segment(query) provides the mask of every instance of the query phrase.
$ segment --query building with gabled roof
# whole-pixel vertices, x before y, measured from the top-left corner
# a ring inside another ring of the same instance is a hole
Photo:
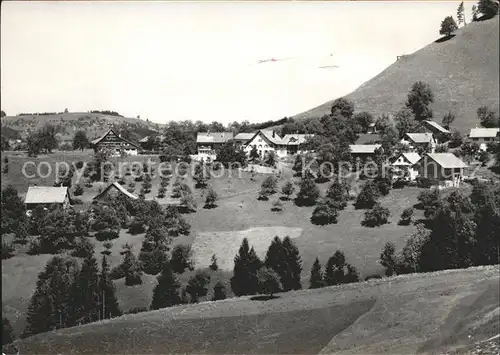
[[[464,174],[464,169],[468,167],[468,165],[452,153],[428,153],[421,158],[415,165],[415,167],[419,172],[419,176],[430,179],[432,181],[436,181],[439,188],[450,187],[458,187],[463,180]]]
[[[91,144],[95,151],[99,150],[106,149],[112,152],[113,155],[120,155],[122,152],[128,155],[137,155],[140,148],[139,145],[126,139],[117,134],[111,127],[104,135],[99,138],[92,140]]]
[[[312,134],[286,134],[282,139],[285,143],[287,147],[287,154],[292,154],[299,153],[304,150],[303,149],[305,143],[306,143],[307,139],[314,137],[314,135]]]
[[[486,150],[488,142],[500,141],[500,128],[471,128],[468,138],[470,141],[477,142],[480,146],[480,150]]]
[[[380,148],[381,148],[381,144],[352,144],[354,145],[349,145],[350,149],[351,155],[355,157],[357,156],[362,157],[366,157],[374,155],[376,150]]]
[[[444,134],[446,135],[451,133],[450,131],[442,126],[436,122],[431,120],[426,120],[422,122],[425,129],[436,135],[440,134]]]
[[[235,143],[238,146],[244,145],[246,143],[255,135],[255,132],[247,133],[246,133],[242,132],[244,133],[239,133],[230,140]]]
[[[135,200],[139,198],[139,197],[132,193],[128,191],[121,185],[117,182],[115,181],[109,185],[100,193],[93,198],[95,200],[100,201],[104,201],[110,198],[116,197],[118,195],[122,195],[128,198]]]
[[[254,147],[255,147],[261,158],[265,157],[268,153],[272,151],[279,157],[285,157],[287,154],[287,144],[276,132],[267,130],[258,130],[253,136],[244,146],[244,150],[248,156]]]
[[[392,163],[393,171],[396,176],[402,178],[406,178],[412,182],[418,175],[418,170],[415,169],[415,164],[422,158],[419,154],[415,152],[406,152],[400,154]]]
[[[28,211],[32,210],[39,206],[47,207],[51,205],[59,205],[64,208],[70,207],[71,201],[69,194],[68,187],[60,186],[61,187],[45,186],[29,186],[24,202]]]
[[[218,150],[226,143],[234,137],[234,132],[199,132],[197,135],[197,141],[196,139],[198,157],[200,158],[212,160],[216,159],[216,151]]]
[[[420,147],[429,147],[432,153],[434,152],[437,142],[434,137],[432,133],[406,133],[404,137],[400,142],[403,144],[409,145],[411,149],[416,149]]]

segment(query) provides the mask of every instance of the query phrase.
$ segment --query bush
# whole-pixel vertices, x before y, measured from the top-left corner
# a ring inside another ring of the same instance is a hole
[[[2,256],[2,260],[5,260],[10,258],[13,256],[14,248],[11,243],[5,242],[7,241],[2,241],[2,248],[1,252]]]
[[[87,237],[80,237],[76,240],[75,244],[76,244],[74,249],[71,255],[75,257],[79,257],[84,258],[88,256],[89,255],[93,254],[94,250],[94,246],[93,245]]]
[[[145,312],[146,312],[149,310],[145,307],[133,307],[128,311],[124,314],[135,314]]]
[[[278,212],[282,211],[283,209],[283,205],[281,201],[277,200],[273,202],[272,205],[271,211]]]
[[[212,299],[212,301],[222,300],[226,299],[226,290],[225,286],[221,282],[217,282],[214,287],[214,291]]]
[[[213,188],[211,187],[210,186],[207,190],[207,191],[204,208],[211,209],[209,208],[213,208],[217,207],[216,202],[218,198],[217,194]]]
[[[378,203],[376,203],[372,210],[366,211],[364,219],[362,222],[363,226],[371,227],[380,226],[384,224],[388,223],[388,219],[390,215],[390,211],[386,208],[382,206]]]
[[[424,188],[429,188],[433,186],[434,182],[432,179],[425,177],[417,177],[416,179],[417,187]]]
[[[206,296],[208,291],[208,286],[210,282],[210,275],[203,271],[198,271],[195,275],[190,278],[186,287],[186,291],[189,295],[192,303],[198,302],[200,297]]]
[[[79,196],[83,194],[84,192],[84,190],[80,184],[79,184],[75,186],[74,192],[74,196]]]
[[[301,180],[299,185],[300,189],[295,200],[297,205],[302,206],[311,206],[315,204],[320,195],[320,192],[314,181],[313,177],[310,173],[306,173],[304,177]]]
[[[413,207],[409,207],[404,210],[401,215],[401,219],[399,223],[401,225],[409,225],[411,222],[412,217],[414,213],[414,209]]]
[[[119,238],[119,234],[116,230],[108,229],[98,231],[95,235],[95,238],[99,241],[103,241],[116,239]]]
[[[364,184],[362,189],[356,200],[355,207],[357,209],[369,209],[373,207],[376,203],[379,197],[380,193],[378,186],[374,182],[369,181]]]
[[[173,271],[179,274],[181,274],[187,269],[191,271],[195,269],[194,268],[193,261],[191,260],[192,254],[191,246],[184,244],[180,244],[175,246],[172,252],[170,263]]]
[[[374,183],[376,183],[380,194],[384,196],[388,195],[392,187],[392,183],[390,178],[386,177],[377,176],[374,180]]]
[[[319,202],[315,208],[311,217],[311,223],[318,225],[323,225],[337,223],[338,213],[341,206],[334,200],[330,198],[324,198]]]
[[[265,267],[263,267],[257,271],[257,276],[260,293],[264,294],[268,294],[272,297],[274,293],[281,291],[282,286],[278,275],[273,269],[269,269]]]

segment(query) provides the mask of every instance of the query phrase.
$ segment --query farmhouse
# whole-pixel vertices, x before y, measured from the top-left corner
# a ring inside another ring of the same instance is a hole
[[[413,149],[430,147],[431,152],[434,152],[436,145],[436,141],[432,133],[407,133],[404,138],[400,142],[404,144],[408,145]]]
[[[463,179],[464,173],[464,169],[468,165],[451,153],[429,153],[424,156],[415,164],[415,169],[419,171],[419,176],[427,178],[432,180],[436,180],[439,188],[454,187],[458,187]]]
[[[477,142],[480,146],[480,150],[487,150],[487,143],[500,140],[500,128],[474,128],[470,130],[469,137],[469,141]]]
[[[99,138],[92,141],[91,143],[95,151],[106,149],[111,151],[113,155],[120,155],[122,151],[128,155],[137,155],[140,146],[123,138],[112,129],[109,129],[103,136]]]
[[[377,149],[381,148],[381,144],[356,144],[348,146],[350,147],[351,155],[354,159],[358,157],[364,160],[365,159],[369,157],[373,157]]]
[[[263,157],[267,154],[272,151],[279,157],[285,157],[287,154],[287,145],[285,141],[277,134],[273,131],[258,130],[254,135],[244,146],[244,150],[248,156],[254,147],[258,150],[259,156]]]
[[[201,132],[197,134],[197,142],[196,140],[198,157],[200,158],[214,160],[216,157],[216,151],[221,148],[224,144],[234,137],[234,132]]]
[[[27,211],[34,210],[36,207],[41,206],[46,208],[51,205],[59,205],[65,208],[70,206],[71,201],[67,187],[29,186],[24,202],[26,206]]]
[[[399,155],[391,165],[394,169],[393,170],[396,177],[404,178],[413,181],[418,175],[418,171],[415,167],[415,164],[422,158],[419,154],[415,152],[406,152],[408,153],[403,153]]]
[[[129,192],[121,185],[117,182],[113,182],[113,183],[107,186],[103,191],[93,198],[94,200],[99,201],[104,201],[110,198],[117,197],[115,196],[121,195],[134,200],[138,199],[138,196],[135,195]]]
[[[287,154],[291,154],[300,153],[302,152],[307,139],[312,137],[315,135],[309,134],[286,134],[282,139],[285,143],[287,147]]]

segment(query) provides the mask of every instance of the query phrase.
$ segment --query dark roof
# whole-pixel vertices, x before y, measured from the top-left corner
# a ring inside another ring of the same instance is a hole
[[[96,199],[98,198],[107,192],[110,188],[114,187],[115,188],[120,192],[128,197],[132,199],[138,199],[138,196],[135,195],[129,192],[122,186],[117,182],[113,182],[113,183],[109,185],[100,193],[93,198]]]
[[[140,148],[140,146],[136,143],[130,141],[122,137],[118,134],[112,129],[109,129],[104,135],[99,138],[92,140],[91,143],[95,145],[101,142],[108,134],[112,133],[118,137],[122,140],[136,147],[136,148]]]

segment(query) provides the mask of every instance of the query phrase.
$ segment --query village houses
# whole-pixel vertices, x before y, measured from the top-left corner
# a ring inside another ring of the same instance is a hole
[[[464,176],[464,169],[468,167],[463,161],[451,153],[428,153],[421,158],[415,165],[415,169],[417,169],[419,177],[427,178],[432,181],[436,181],[438,188],[458,187],[463,180]]]
[[[487,144],[491,142],[498,141],[500,140],[500,128],[474,128],[470,130],[468,139],[473,142],[479,143],[480,150],[486,151],[487,147]]]
[[[60,186],[61,187],[43,186],[29,186],[24,202],[26,206],[27,213],[30,214],[32,210],[36,209],[39,205],[45,208],[47,208],[52,205],[58,205],[64,208],[68,208],[71,203],[68,187]]]
[[[128,155],[137,156],[141,146],[122,137],[118,134],[112,129],[109,129],[103,136],[90,142],[94,150],[97,151],[104,149],[111,151],[112,155],[118,156],[123,153]]]

